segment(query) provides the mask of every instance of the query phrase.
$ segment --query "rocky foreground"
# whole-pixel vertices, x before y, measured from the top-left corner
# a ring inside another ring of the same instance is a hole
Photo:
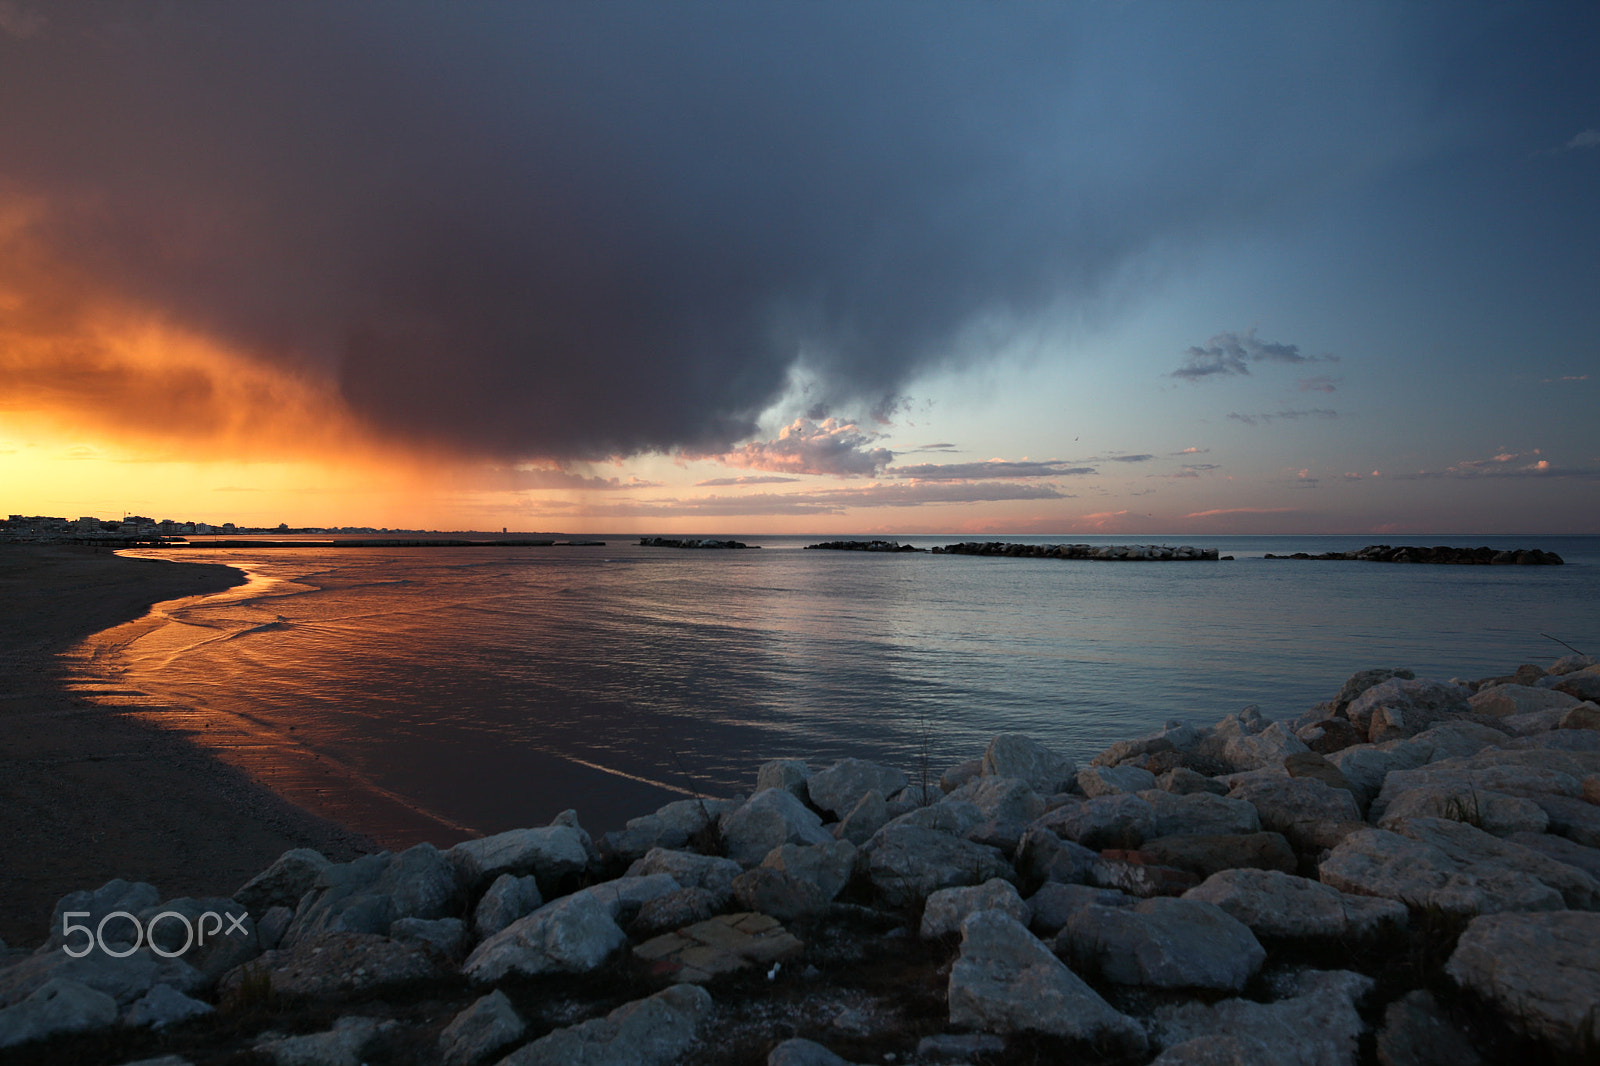
[[[1082,767],[1021,735],[996,736],[982,756],[927,779],[851,758],[820,770],[792,758],[763,764],[750,797],[679,800],[593,840],[569,811],[548,826],[335,864],[310,849],[290,851],[226,899],[164,899],[155,887],[118,880],[61,898],[35,952],[7,951],[0,963],[0,1048],[21,1062],[566,1064],[1074,1062],[1184,1064],[1599,1062],[1600,1041],[1600,667],[1587,655],[1476,682],[1416,679],[1405,670],[1366,670],[1298,720],[1269,722],[1252,706],[1204,728],[1181,723],[1114,745]]]

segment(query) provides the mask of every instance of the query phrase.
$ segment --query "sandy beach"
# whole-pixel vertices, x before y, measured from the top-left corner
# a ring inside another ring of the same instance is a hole
[[[288,848],[308,846],[340,859],[372,848],[369,841],[294,807],[179,735],[136,720],[137,708],[108,708],[92,704],[64,687],[65,665],[57,656],[88,635],[144,615],[155,602],[222,590],[242,582],[242,575],[228,567],[124,558],[85,546],[6,545],[0,548],[0,725],[6,741],[0,751],[0,935],[9,945],[30,947],[42,941],[51,907],[64,892],[97,887],[113,877],[152,882],[167,896],[227,895]]]

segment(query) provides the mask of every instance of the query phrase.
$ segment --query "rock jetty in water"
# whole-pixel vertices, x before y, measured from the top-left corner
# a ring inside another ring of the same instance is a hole
[[[1263,558],[1330,561],[1364,561],[1469,565],[1562,565],[1565,561],[1556,553],[1533,549],[1500,550],[1484,546],[1473,548],[1442,546],[1423,547],[1409,546],[1370,545],[1358,550],[1312,554],[1301,552],[1284,555],[1266,553]]]
[[[639,546],[687,549],[748,549],[753,546],[734,540],[722,540],[707,538],[690,538],[686,539],[655,537],[640,537]]]
[[[807,545],[805,549],[816,550],[854,551],[901,553],[903,552],[924,553],[929,550],[898,542],[882,540],[860,541],[833,541]]]
[[[1183,546],[1148,545],[1028,544],[1001,542],[965,542],[956,544],[934,547],[931,553],[1104,561],[1215,561],[1219,559],[1218,549]]]
[[[1419,678],[1407,669],[1367,669],[1299,718],[1271,721],[1252,706],[1205,726],[1176,721],[1113,745],[1083,765],[1021,734],[1003,735],[938,777],[852,758],[824,767],[790,757],[761,765],[749,796],[680,799],[594,840],[570,810],[546,826],[334,864],[313,850],[291,850],[226,899],[165,899],[153,885],[118,880],[64,897],[41,923],[38,950],[0,950],[0,1048],[28,1062],[184,1062],[530,1064],[1086,1062],[1132,1064],[1595,1061],[1600,1021],[1600,664],[1578,655],[1473,682]]]

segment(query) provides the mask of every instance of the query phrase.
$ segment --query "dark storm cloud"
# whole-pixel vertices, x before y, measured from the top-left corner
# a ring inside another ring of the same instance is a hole
[[[1116,278],[1160,275],[1163,256],[1300,206],[1329,186],[1406,156],[1420,115],[1390,13],[1376,7],[1309,19],[1285,7],[699,3],[45,5],[5,0],[0,26],[0,208],[24,203],[26,237],[110,298],[217,336],[256,361],[335,376],[346,404],[388,433],[452,450],[565,459],[676,449],[715,454],[746,438],[803,371],[817,412],[849,407],[889,419],[917,374],[987,358],[998,341],[973,323],[1025,323],[1102,299]],[[1252,60],[1217,76],[1222,43]],[[23,295],[48,318],[48,292]]]
[[[1338,362],[1336,355],[1309,356],[1302,353],[1298,345],[1258,340],[1254,328],[1244,333],[1229,331],[1216,335],[1204,346],[1191,346],[1186,350],[1186,363],[1168,376],[1195,381],[1216,377],[1248,375],[1250,364],[1263,362],[1295,364],[1323,361]]]
[[[931,481],[1029,478],[1086,475],[1097,473],[1092,467],[1070,465],[1062,461],[994,461],[954,464],[920,464],[887,468],[885,473],[891,476]]]

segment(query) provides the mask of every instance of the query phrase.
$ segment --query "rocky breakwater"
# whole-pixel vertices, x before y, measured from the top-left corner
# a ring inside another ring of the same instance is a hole
[[[1265,559],[1281,559],[1335,561],[1363,561],[1468,565],[1562,565],[1565,561],[1557,553],[1534,549],[1499,550],[1483,546],[1475,548],[1443,546],[1408,546],[1370,545],[1357,550],[1314,554],[1299,552],[1285,555],[1265,554]]]
[[[648,547],[661,547],[683,549],[748,549],[753,546],[734,540],[721,540],[709,538],[686,538],[641,537],[638,545]]]
[[[1600,665],[1574,656],[1478,681],[1421,679],[1387,667],[1356,673],[1333,698],[1294,719],[1271,720],[1253,706],[1203,726],[1179,722],[1114,745],[1083,766],[1022,735],[1004,735],[936,779],[852,758],[824,767],[786,758],[761,765],[749,796],[680,799],[594,840],[570,811],[547,826],[334,864],[312,850],[290,851],[226,899],[164,899],[155,887],[117,880],[61,899],[35,952],[7,951],[0,965],[0,1047],[21,1062],[157,1062],[534,1064],[1087,1062],[1143,1065],[1595,1061],[1600,1023]]]
[[[1218,549],[1186,546],[1145,545],[1029,544],[1006,542],[963,542],[956,544],[935,547],[930,550],[938,554],[948,554],[1104,561],[1219,561]],[[1231,560],[1231,555],[1219,558]]]
[[[929,550],[894,541],[878,540],[864,541],[851,540],[847,541],[832,541],[806,545],[805,549],[811,550],[858,551],[888,553],[925,553]]]

